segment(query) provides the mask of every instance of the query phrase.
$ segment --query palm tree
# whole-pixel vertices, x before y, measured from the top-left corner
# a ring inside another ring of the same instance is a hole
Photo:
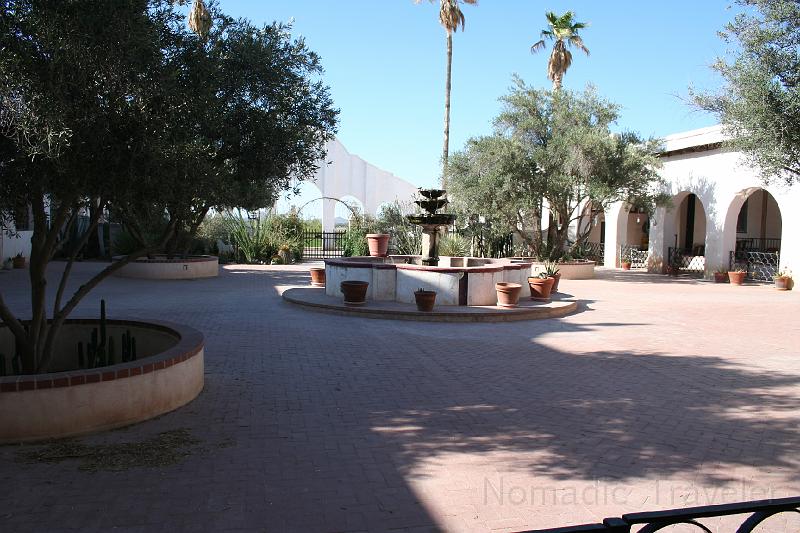
[[[563,77],[570,66],[572,61],[572,55],[567,47],[574,46],[589,55],[589,51],[584,44],[582,39],[578,34],[579,30],[586,28],[588,24],[573,21],[574,13],[570,11],[559,17],[554,12],[547,12],[546,16],[549,28],[541,31],[541,40],[535,43],[531,48],[531,52],[534,53],[541,49],[545,48],[545,39],[555,41],[548,63],[548,78],[553,81],[553,90],[557,91],[561,89]]]
[[[439,19],[446,32],[447,38],[447,56],[445,102],[444,133],[444,140],[442,158],[443,171],[442,176],[442,187],[445,188],[445,172],[448,164],[449,142],[450,114],[451,77],[452,57],[452,35],[460,26],[463,32],[465,24],[465,18],[460,8],[461,3],[476,5],[479,0],[439,0],[440,4]],[[415,0],[415,3],[419,3],[423,0]],[[431,3],[437,0],[430,0]]]

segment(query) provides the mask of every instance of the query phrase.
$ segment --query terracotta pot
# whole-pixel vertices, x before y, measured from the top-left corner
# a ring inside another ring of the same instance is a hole
[[[497,294],[497,306],[502,307],[517,307],[522,286],[518,283],[502,282],[498,282],[495,286]]]
[[[556,293],[554,292],[559,292],[558,290],[559,284],[561,277],[561,272],[557,272],[553,277],[555,281],[554,282],[551,292]]]
[[[13,267],[16,269],[20,269],[25,268],[26,261],[26,257],[22,257],[14,256],[12,259]]]
[[[422,290],[422,291],[419,290],[414,292],[416,303],[417,309],[422,312],[431,312],[434,307],[437,292],[433,291]]]
[[[623,262],[625,261],[621,262],[621,266],[623,270],[630,270],[631,268],[631,262]]]
[[[367,234],[366,236],[368,243],[370,254],[370,256],[377,257],[386,257],[388,252],[388,244],[390,236],[389,234]]]
[[[727,283],[728,281],[728,276],[727,272],[714,272],[714,279],[715,283]]]
[[[365,281],[357,281],[347,280],[341,282],[340,287],[344,297],[344,301],[345,305],[351,305],[353,306],[364,305],[366,301],[366,294],[369,283]]]
[[[778,290],[791,290],[793,283],[792,278],[787,276],[780,276],[774,278],[775,288]]]
[[[728,271],[728,276],[730,283],[734,285],[742,285],[746,276],[746,272],[732,272]]]
[[[311,281],[311,285],[317,287],[324,287],[326,280],[326,272],[325,268],[321,267],[314,267],[310,269]]]
[[[531,299],[538,300],[549,300],[552,288],[555,281],[552,277],[545,278],[529,277],[528,282],[530,290]]]

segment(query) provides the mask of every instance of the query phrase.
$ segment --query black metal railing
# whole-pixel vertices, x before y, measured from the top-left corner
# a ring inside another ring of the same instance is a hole
[[[619,246],[620,261],[630,261],[632,269],[640,269],[647,268],[647,264],[649,253],[647,249],[641,249],[641,247],[636,245],[631,245],[623,244]]]
[[[345,232],[339,231],[332,232],[314,231],[305,230],[302,235],[304,246],[303,256],[304,260],[310,260],[341,257],[343,253]]]
[[[683,249],[670,247],[668,250],[668,266],[681,272],[700,274],[705,273],[705,259],[704,255],[698,255],[697,250]]]
[[[476,232],[472,233],[468,231],[452,228],[448,232],[449,235],[459,235],[471,241],[474,255],[478,257],[501,258],[514,256],[513,243],[513,233],[497,236],[491,236],[487,235],[482,232]]]
[[[740,269],[746,271],[748,279],[759,281],[772,281],[773,276],[777,275],[779,271],[780,257],[779,252],[769,252],[739,250],[730,252],[729,266],[731,271]]]
[[[578,247],[577,251],[581,258],[597,262],[602,265],[604,261],[605,247],[604,243],[588,242],[583,242]]]
[[[697,527],[699,531],[713,532],[698,519],[740,515],[749,515],[735,531],[739,533],[750,533],[760,524],[769,518],[778,514],[790,512],[800,513],[800,497],[787,498],[755,501],[660,511],[626,514],[620,517],[604,519],[602,523],[589,524],[567,527],[535,530],[531,530],[523,533],[630,533],[633,526],[642,526],[636,533],[651,533],[676,524],[688,524]]]
[[[736,238],[736,251],[749,251],[772,252],[779,252],[781,248],[781,238]]]

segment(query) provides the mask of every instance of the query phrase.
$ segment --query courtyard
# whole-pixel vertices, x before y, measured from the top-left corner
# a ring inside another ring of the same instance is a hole
[[[308,284],[308,264],[280,266],[226,265],[218,278],[194,281],[152,281],[110,277],[81,303],[74,316],[95,316],[100,298],[107,300],[109,317],[170,320],[192,326],[205,334],[205,389],[195,401],[173,412],[138,425],[59,443],[0,446],[0,486],[4,487],[0,531],[236,531],[511,531],[592,522],[630,512],[800,495],[798,444],[800,413],[800,357],[797,291],[779,293],[769,285],[736,286],[643,273],[598,269],[596,280],[564,280],[560,290],[582,300],[580,311],[564,318],[500,324],[449,324],[366,319],[313,312],[287,304],[279,296],[284,289]],[[15,314],[30,314],[27,271],[0,272],[0,289]],[[769,521],[760,531],[798,531],[797,516],[780,516]],[[77,262],[70,289],[74,289],[105,265]],[[115,452],[135,446],[138,451],[121,462],[112,460]],[[58,264],[53,264],[48,286],[54,291]]]

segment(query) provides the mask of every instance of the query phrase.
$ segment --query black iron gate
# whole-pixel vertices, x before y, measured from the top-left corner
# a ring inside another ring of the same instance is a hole
[[[309,231],[307,230],[303,232],[303,239],[304,247],[303,256],[304,260],[315,260],[329,258],[341,257],[344,249],[344,240],[345,232],[339,231],[330,232],[318,231]]]

